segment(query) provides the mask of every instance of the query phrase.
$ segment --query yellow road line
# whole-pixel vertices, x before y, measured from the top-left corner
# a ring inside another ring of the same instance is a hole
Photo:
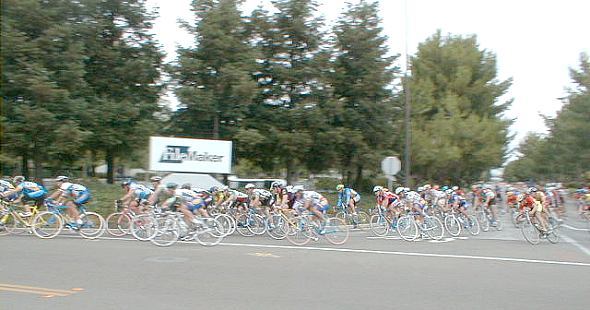
[[[4,290],[8,291],[13,290],[21,290],[41,294],[52,294],[61,296],[65,296],[70,295],[77,292],[70,290],[53,289],[47,288],[37,287],[18,285],[12,284],[0,283],[0,290]]]
[[[5,287],[0,286],[0,291],[19,292],[25,293],[29,293],[41,295],[46,295],[63,296],[67,296],[71,294],[66,294],[53,292],[47,291],[41,291],[33,290],[21,289]]]

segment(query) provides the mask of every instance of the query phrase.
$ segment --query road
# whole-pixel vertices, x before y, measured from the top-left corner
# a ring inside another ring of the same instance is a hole
[[[164,248],[126,238],[104,238],[97,240],[84,240],[67,232],[53,240],[42,240],[30,235],[0,237],[0,309],[201,309],[402,309],[439,308],[444,309],[587,309],[590,304],[590,234],[581,220],[572,217],[561,231],[564,236],[559,244],[554,245],[545,241],[535,246],[529,245],[506,219],[504,231],[483,233],[476,237],[446,238],[440,241],[426,240],[406,242],[394,237],[374,238],[369,231],[354,231],[348,243],[338,248],[320,240],[305,247],[293,247],[286,241],[277,241],[263,236],[250,238],[231,236],[218,246],[208,248],[192,243],[180,243]]]

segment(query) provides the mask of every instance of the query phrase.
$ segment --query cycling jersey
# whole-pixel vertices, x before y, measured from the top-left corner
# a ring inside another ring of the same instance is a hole
[[[153,194],[153,191],[145,186],[141,184],[137,183],[132,183],[130,184],[129,185],[129,189],[133,194],[134,198],[138,199],[139,200],[144,200],[149,198],[149,196]]]
[[[337,204],[338,206],[345,205],[343,206],[348,206],[349,202],[351,199],[356,203],[360,202],[360,195],[354,190],[350,188],[344,188],[338,195],[338,200]]]
[[[266,190],[262,189],[253,189],[249,197],[250,201],[254,201],[257,197],[259,201],[260,201],[262,205],[269,206],[271,206],[274,202],[273,196],[272,193]]]
[[[399,205],[400,201],[400,200],[399,196],[393,193],[389,192],[385,192],[377,196],[377,202],[379,205],[383,205],[383,202],[386,202],[387,206],[391,205],[395,206]]]
[[[63,182],[59,188],[65,197],[73,198],[76,205],[79,206],[88,202],[91,197],[90,192],[85,186],[78,184],[67,182]]]
[[[36,183],[27,181],[24,181],[17,185],[15,189],[22,194],[25,199],[27,199],[40,200],[44,198],[47,193],[47,190],[42,186]]]
[[[179,198],[186,207],[192,212],[208,205],[211,203],[212,199],[211,195],[204,196],[203,194],[190,189],[177,189],[175,192],[175,196]]]
[[[4,180],[0,180],[0,193],[8,192],[10,191],[14,191],[15,189],[15,187],[9,182]],[[17,192],[12,194],[5,198],[9,200],[13,200],[17,198],[18,196]]]

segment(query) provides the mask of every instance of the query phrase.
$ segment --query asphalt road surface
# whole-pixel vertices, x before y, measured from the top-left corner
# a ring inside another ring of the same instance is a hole
[[[65,233],[53,240],[42,240],[30,235],[0,237],[0,309],[304,309],[588,309],[590,305],[590,233],[582,220],[571,215],[561,230],[562,238],[559,244],[550,244],[545,240],[535,246],[528,244],[506,218],[504,231],[483,232],[478,236],[407,242],[395,237],[376,238],[368,231],[353,231],[347,244],[337,247],[320,240],[305,247],[291,246],[286,240],[278,241],[262,236],[250,238],[231,236],[215,247],[204,247],[194,243],[178,243],[166,249],[127,238],[104,238],[97,240],[84,240],[73,234]]]

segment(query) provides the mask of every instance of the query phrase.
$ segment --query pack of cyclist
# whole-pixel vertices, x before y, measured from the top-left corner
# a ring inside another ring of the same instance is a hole
[[[224,186],[207,189],[194,188],[189,184],[162,183],[162,177],[155,176],[150,179],[151,187],[129,180],[121,182],[123,194],[117,202],[135,214],[141,214],[150,206],[157,205],[163,209],[181,212],[187,222],[197,222],[197,216],[210,218],[209,209],[234,209],[245,212],[251,208],[262,211],[268,219],[275,210],[286,210],[296,213],[308,211],[323,223],[327,220],[326,214],[331,208],[327,198],[315,191],[307,190],[301,185],[289,186],[282,182],[273,182],[270,188],[258,188],[253,184],[246,184],[244,193]],[[491,216],[491,225],[496,226],[498,211],[496,207],[500,202],[501,194],[498,189],[491,186],[475,185],[467,192],[457,186],[449,187],[426,184],[413,190],[406,187],[396,187],[392,193],[387,187],[375,186],[373,190],[375,200],[372,204],[381,208],[392,218],[400,215],[406,209],[421,215],[429,208],[438,208],[443,212],[454,210],[467,216],[467,209],[472,208],[485,208]],[[44,201],[63,205],[73,222],[73,226],[81,223],[78,208],[91,200],[90,190],[81,184],[73,183],[67,176],[59,176],[55,179],[56,189],[50,194],[45,187],[37,183],[26,181],[23,176],[13,177],[12,183],[4,180],[0,180],[0,197],[15,202],[32,202],[38,206],[43,205]],[[522,213],[526,211],[538,221],[542,231],[549,231],[548,218],[548,208],[563,209],[564,200],[560,192],[553,188],[542,190],[532,187],[523,191],[509,186],[506,191],[505,205]],[[355,215],[362,197],[356,190],[339,183],[335,188],[338,194],[336,209]],[[590,192],[586,189],[578,189],[574,195],[579,204],[579,212],[587,212],[590,207]],[[25,209],[21,216],[31,216],[30,209]]]

